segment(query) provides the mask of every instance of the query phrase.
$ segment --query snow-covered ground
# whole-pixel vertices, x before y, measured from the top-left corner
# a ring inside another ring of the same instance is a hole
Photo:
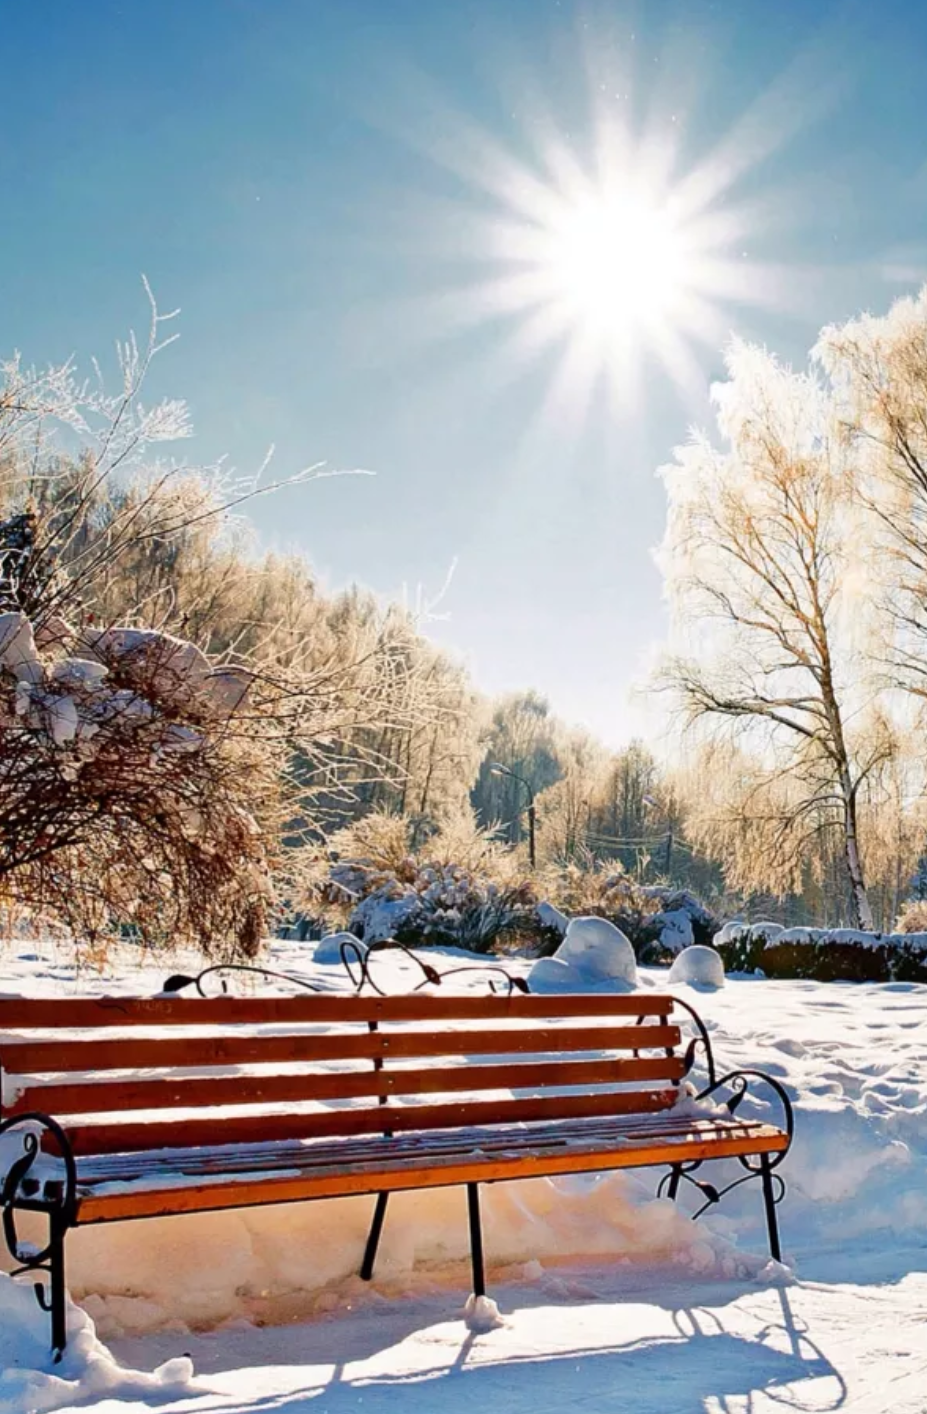
[[[484,1201],[490,1284],[507,1324],[475,1337],[460,1318],[469,1283],[464,1194],[455,1189],[395,1198],[388,1214],[376,1281],[369,1287],[354,1276],[372,1205],[363,1199],[106,1226],[73,1233],[68,1242],[70,1286],[97,1329],[80,1313],[65,1363],[53,1372],[45,1354],[48,1327],[28,1288],[0,1280],[0,1414],[85,1407],[131,1414],[152,1408],[232,1414],[462,1411],[478,1399],[503,1414],[560,1410],[661,1411],[849,1410],[927,1412],[927,986],[853,985],[729,978],[721,990],[672,984],[707,1019],[720,1068],[759,1065],[785,1082],[797,1103],[797,1139],[784,1171],[790,1189],[780,1212],[784,1245],[795,1278],[768,1269],[758,1187],[750,1184],[695,1226],[654,1196],[655,1172],[543,1180],[486,1188]],[[80,975],[48,944],[31,942],[0,953],[0,993],[155,992],[169,971],[191,970],[189,958],[145,966],[125,952],[112,973]],[[312,943],[278,942],[269,964],[304,973],[333,990],[347,985],[338,965],[314,963]],[[419,980],[401,959],[376,959],[392,991]],[[667,987],[667,974],[643,971],[638,985]],[[476,973],[456,979],[480,987]]]

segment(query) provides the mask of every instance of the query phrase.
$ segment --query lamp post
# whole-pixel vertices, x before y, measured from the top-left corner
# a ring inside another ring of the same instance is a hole
[[[536,868],[536,815],[533,790],[529,782],[510,768],[501,763],[495,762],[490,764],[490,773],[495,776],[503,776],[510,777],[524,787],[528,797],[527,809],[529,836],[529,862],[532,869]]]

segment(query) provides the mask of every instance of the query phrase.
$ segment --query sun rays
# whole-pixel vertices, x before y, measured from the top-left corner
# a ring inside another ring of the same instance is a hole
[[[762,98],[697,157],[699,125],[656,95],[644,113],[627,74],[605,80],[604,62],[577,66],[586,101],[556,120],[552,86],[519,104],[500,134],[451,108],[445,95],[428,82],[410,85],[431,121],[404,136],[439,169],[443,195],[435,197],[426,234],[431,292],[416,301],[423,339],[437,340],[477,331],[486,376],[500,389],[526,374],[542,385],[537,401],[538,423],[578,431],[596,400],[620,419],[635,414],[668,383],[689,408],[701,406],[722,348],[753,310],[783,307],[786,269],[763,256],[764,239],[782,213],[771,185],[763,192],[754,180],[755,169],[792,136],[800,104],[791,104],[792,131],[780,125],[781,94],[774,111]],[[433,281],[442,262],[447,274],[443,284]],[[421,192],[419,210],[427,214],[428,201]]]

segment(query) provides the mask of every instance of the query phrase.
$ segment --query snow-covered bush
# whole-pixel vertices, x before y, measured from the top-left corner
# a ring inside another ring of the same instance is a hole
[[[919,899],[907,900],[902,906],[894,925],[894,932],[903,934],[927,932],[927,899]]]
[[[21,610],[8,609],[0,617],[0,877],[8,897],[65,920],[82,941],[93,944],[115,927],[128,925],[147,942],[193,940],[208,950],[216,946],[253,955],[263,935],[269,891],[269,861],[252,802],[256,781],[273,791],[266,756],[237,731],[234,715],[215,701],[208,662],[194,646],[167,634],[121,629],[106,634],[62,628],[57,648],[40,652],[33,623]],[[0,557],[6,527],[0,525]]]
[[[351,931],[369,943],[392,938],[407,944],[450,944],[485,953],[498,946],[511,945],[528,938],[539,929],[535,913],[537,898],[532,882],[521,877],[520,863],[513,852],[467,821],[454,820],[425,841],[416,854],[412,847],[413,823],[401,817],[373,813],[335,835],[330,842],[330,859],[313,888],[312,899],[340,918]]]
[[[607,918],[629,938],[640,962],[657,962],[670,960],[680,948],[693,942],[708,943],[720,924],[715,917],[692,893],[663,886],[641,886],[613,862],[584,869],[575,863],[543,871],[539,885],[546,901],[567,917],[596,916]],[[545,951],[554,952],[559,945],[559,938],[555,929],[546,944]]]
[[[728,971],[761,972],[770,977],[812,979],[822,981],[927,981],[927,933],[878,934],[852,929],[785,928],[764,923],[751,926],[739,923],[726,925],[715,938],[715,945]]]
[[[369,941],[392,937],[407,943],[449,942],[478,952],[517,945],[541,957],[558,951],[572,917],[604,918],[628,938],[639,961],[669,961],[683,946],[711,939],[719,921],[688,891],[640,886],[615,863],[584,868],[574,862],[527,873],[523,855],[465,818],[456,818],[414,848],[415,823],[400,816],[372,813],[332,837],[309,894],[309,907],[323,910]]]

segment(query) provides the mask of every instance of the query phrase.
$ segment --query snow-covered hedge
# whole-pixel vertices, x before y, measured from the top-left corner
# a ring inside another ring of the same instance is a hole
[[[715,937],[714,943],[728,971],[760,971],[773,978],[806,978],[824,981],[844,980],[880,982],[891,981],[927,981],[927,933],[888,934],[870,933],[852,929],[785,928],[780,925],[764,922],[751,925],[736,921],[727,924]]]

